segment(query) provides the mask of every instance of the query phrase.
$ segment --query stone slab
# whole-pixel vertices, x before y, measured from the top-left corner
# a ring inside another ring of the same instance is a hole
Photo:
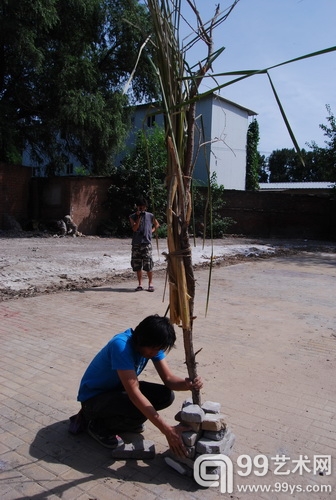
[[[201,437],[201,433],[192,431],[186,431],[182,432],[182,438],[184,443],[187,447],[194,446],[197,440]]]
[[[226,418],[223,414],[217,413],[216,414],[210,413],[206,413],[201,424],[201,426],[202,430],[207,431],[205,430],[212,431],[219,431],[226,428],[226,421],[225,423]]]
[[[183,422],[201,423],[204,417],[205,413],[199,405],[196,405],[192,404],[182,408],[181,413],[181,417]]]
[[[212,413],[217,414],[215,413],[220,413],[221,409],[221,405],[219,402],[205,401],[201,406],[205,413]]]
[[[119,446],[111,452],[111,457],[117,459],[148,459],[155,458],[155,446],[153,442],[149,440],[135,440],[134,442],[126,443]]]
[[[196,447],[197,453],[202,454],[216,454],[218,453],[228,455],[233,447],[235,440],[235,436],[229,429],[225,434],[222,440],[218,441],[208,439],[203,437],[197,442]]]
[[[208,439],[218,441],[222,440],[224,436],[226,431],[226,427],[218,431],[206,431],[208,430],[203,431],[203,432],[202,436]]]
[[[190,469],[184,465],[170,457],[165,457],[164,459],[167,464],[168,465],[172,468],[178,472],[182,475],[185,475],[191,477],[192,475],[192,473]]]

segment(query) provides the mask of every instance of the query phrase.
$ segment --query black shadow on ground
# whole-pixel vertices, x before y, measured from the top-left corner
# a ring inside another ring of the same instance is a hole
[[[164,460],[165,454],[157,454],[154,459],[144,460],[129,459],[120,461],[123,465],[116,470],[109,468],[117,461],[109,456],[111,451],[97,443],[85,432],[78,435],[73,435],[68,432],[69,421],[60,421],[40,429],[31,444],[29,449],[30,455],[42,463],[64,464],[73,469],[87,475],[87,476],[65,482],[36,495],[30,496],[30,500],[45,500],[52,495],[61,497],[70,488],[93,481],[112,479],[119,481],[130,481],[148,483],[160,485],[167,483],[177,490],[190,491],[198,491],[201,487],[194,481],[193,477],[182,476],[167,465]],[[144,468],[139,462],[149,465]],[[122,433],[121,435],[125,441],[127,440]],[[111,487],[111,494],[113,497],[113,491]]]

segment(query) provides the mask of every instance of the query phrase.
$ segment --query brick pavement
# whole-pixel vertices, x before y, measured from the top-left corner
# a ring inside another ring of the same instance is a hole
[[[213,269],[209,310],[205,318],[205,300],[208,282],[208,270],[196,270],[195,350],[202,349],[198,356],[198,369],[205,382],[202,399],[220,402],[237,440],[231,458],[234,464],[234,483],[244,485],[281,485],[283,489],[300,485],[304,488],[332,486],[334,492],[300,493],[239,493],[236,488],[232,494],[221,495],[218,488],[200,489],[192,479],[181,476],[166,465],[163,459],[168,449],[165,439],[150,422],[143,436],[156,442],[156,459],[115,461],[109,457],[110,452],[86,435],[72,436],[67,433],[68,417],[79,409],[76,397],[79,380],[92,356],[114,334],[130,326],[135,326],[146,315],[154,313],[165,314],[167,298],[163,301],[164,277],[156,276],[156,293],[133,292],[135,281],[78,291],[8,301],[0,304],[1,325],[0,396],[1,419],[0,428],[0,491],[2,500],[43,499],[99,500],[114,499],[162,500],[231,498],[270,499],[335,499],[335,475],[309,473],[277,475],[275,455],[288,457],[287,466],[292,469],[296,460],[306,455],[311,462],[316,455],[330,455],[335,459],[336,439],[335,350],[336,342],[335,305],[336,279],[335,255],[318,254],[305,255],[254,261]],[[236,462],[241,454],[267,456],[269,470],[265,476],[257,477],[256,466],[248,477],[239,477]],[[168,356],[170,364],[182,377],[186,375],[181,335],[178,335],[177,347]],[[170,423],[188,393],[177,393],[174,406],[162,412]],[[143,375],[147,379],[155,378],[155,371],[150,366]]]

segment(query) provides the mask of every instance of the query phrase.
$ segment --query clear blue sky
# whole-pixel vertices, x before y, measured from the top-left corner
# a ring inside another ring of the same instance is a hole
[[[215,49],[225,45],[226,48],[214,65],[214,72],[250,69],[262,69],[290,59],[336,45],[336,0],[240,0],[228,19],[215,30],[214,35]],[[328,54],[283,66],[270,72],[274,84],[300,147],[308,149],[306,142],[316,141],[318,145],[324,146],[324,136],[318,124],[327,124],[327,111],[324,105],[329,104],[336,116],[336,51]],[[259,151],[267,156],[274,150],[293,146],[281,116],[266,75],[257,75],[221,90],[221,95],[258,113],[257,119],[259,124],[260,134]],[[204,22],[209,20],[215,11],[217,3],[210,0],[195,0]],[[222,11],[232,4],[231,0],[222,0],[220,5]],[[202,88],[214,87],[214,82],[208,78]],[[195,57],[195,52],[189,56]]]

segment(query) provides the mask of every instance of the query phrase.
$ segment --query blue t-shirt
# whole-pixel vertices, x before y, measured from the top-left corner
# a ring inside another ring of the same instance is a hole
[[[81,380],[77,400],[82,402],[101,393],[110,391],[122,385],[118,375],[117,370],[134,370],[138,376],[146,366],[148,359],[143,357],[140,353],[135,350],[132,340],[132,329],[127,329],[125,332],[118,334],[111,339],[107,344],[93,359],[86,370]],[[165,352],[159,351],[157,355],[151,359],[155,362],[165,358]]]

